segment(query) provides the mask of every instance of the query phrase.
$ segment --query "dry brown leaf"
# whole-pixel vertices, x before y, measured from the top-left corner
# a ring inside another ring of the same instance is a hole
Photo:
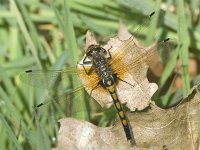
[[[134,149],[139,150],[148,149],[159,150],[163,149],[190,150],[194,150],[199,149],[199,132],[200,96],[200,84],[193,88],[188,96],[182,100],[182,101],[178,106],[165,110],[159,108],[155,106],[151,107],[148,112],[138,112],[128,113],[128,117],[133,130],[137,146],[133,147],[126,140],[125,135],[122,128],[120,123],[113,127],[108,127],[104,128],[98,127],[90,123],[70,118],[67,118],[60,120],[61,127],[60,128],[58,138],[58,144],[57,149],[62,150],[88,150],[92,149],[105,150],[103,149],[115,150]]]
[[[120,101],[124,104],[132,111],[138,110],[142,110],[147,107],[148,107],[151,101],[152,96],[158,88],[155,83],[149,83],[149,82],[146,76],[148,67],[147,63],[149,62],[148,57],[148,52],[150,53],[155,52],[157,47],[155,43],[151,46],[146,48],[139,43],[125,28],[122,23],[117,37],[112,38],[108,41],[106,45],[102,46],[107,50],[110,49],[110,53],[115,55],[117,52],[117,57],[119,57],[120,61],[116,62],[120,69],[119,68],[116,72],[118,75],[121,70],[124,71],[123,77],[122,79],[129,82],[130,84],[134,85],[134,87],[124,82],[120,82],[116,87],[118,96]],[[110,107],[113,103],[112,99],[108,92],[104,88],[101,91],[94,89],[91,96],[103,107],[105,106]],[[89,81],[85,76],[86,75],[79,73],[84,70],[82,65],[78,65],[78,73],[82,83],[89,95],[91,91],[96,85],[92,86],[87,86]],[[88,31],[86,35],[86,50],[89,45],[97,43],[95,39],[89,31]],[[126,65],[123,66],[123,64],[130,64],[132,61],[132,68],[128,66],[130,69],[125,71]],[[126,45],[125,45],[127,41],[131,41]],[[121,47],[126,47],[126,49],[122,49]],[[83,59],[79,62],[82,63]],[[130,48],[130,51],[126,50]]]

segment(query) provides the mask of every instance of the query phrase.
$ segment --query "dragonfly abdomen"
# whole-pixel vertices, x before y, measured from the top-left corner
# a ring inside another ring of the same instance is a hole
[[[113,101],[116,111],[117,112],[119,117],[124,129],[126,136],[127,140],[132,142],[134,145],[135,143],[131,127],[129,123],[125,113],[120,102],[116,93],[115,84],[114,80],[110,79],[112,80],[107,80],[103,82],[106,89],[107,89],[111,96],[113,100]]]

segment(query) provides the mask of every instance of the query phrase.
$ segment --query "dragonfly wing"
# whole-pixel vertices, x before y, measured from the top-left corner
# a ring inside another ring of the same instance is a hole
[[[112,53],[111,52],[112,58],[112,59],[110,62],[111,65],[115,73],[123,78],[123,75],[126,75],[127,72],[131,73],[131,75],[136,76],[135,79],[138,83],[144,79],[145,77],[146,79],[146,71],[145,66],[146,68],[145,57],[145,47],[143,47],[137,43],[136,39],[132,36],[127,40],[121,46]]]
[[[68,82],[71,75],[72,76],[76,76],[77,73],[76,72],[75,68],[73,68],[69,70],[28,70],[21,74],[20,75],[19,77],[22,82],[24,83],[38,88],[51,90],[54,89],[54,90],[59,89],[63,89],[66,88],[60,85],[63,84],[64,84],[68,78]]]
[[[27,84],[31,86],[43,89],[51,90],[53,92],[47,92],[49,93],[44,95],[47,96],[43,98],[44,103],[38,104],[39,105],[49,105],[45,103],[48,103],[63,102],[65,98],[65,95],[71,95],[72,93],[76,94],[84,87],[88,94],[92,97],[96,99],[99,104],[103,107],[105,104],[110,102],[109,107],[112,103],[112,101],[110,97],[106,91],[100,84],[98,88],[94,89],[98,84],[99,83],[99,79],[95,71],[94,71],[89,75],[85,73],[91,68],[87,66],[86,66],[84,71],[84,69],[82,65],[78,65],[77,68],[72,67],[64,70],[29,70],[21,74],[20,75],[19,77],[22,82]],[[75,79],[79,79],[78,76],[80,77],[80,81],[82,82],[82,86],[78,85],[74,85],[74,88],[72,88],[70,83]],[[62,92],[66,92],[65,88],[69,87],[67,91],[67,92],[71,94],[64,94],[60,93],[62,88]],[[93,90],[92,94],[91,92]],[[53,91],[56,90],[55,92]]]
[[[73,116],[79,113],[83,113],[88,111],[88,108],[84,106],[80,106],[83,103],[78,103],[80,102],[79,99],[83,99],[85,97],[84,90],[83,92],[84,87],[82,86],[78,87],[76,89],[63,91],[59,91],[59,93],[55,92],[54,93],[50,93],[43,98],[42,99],[43,102],[38,104],[35,107],[34,105],[34,109],[41,117],[46,116],[47,116],[50,114],[54,115],[56,118],[57,121],[59,118],[69,116],[67,117]],[[80,107],[73,107],[74,104],[79,106]],[[85,100],[87,100],[86,98]]]
[[[127,72],[129,72],[135,79],[138,83],[142,82],[146,77],[146,73],[148,68],[148,66],[152,66],[154,65],[156,61],[160,60],[158,52],[162,51],[160,50],[165,50],[165,54],[176,47],[176,43],[175,43],[169,39],[167,39],[159,43],[156,42],[152,45],[146,48],[146,47],[140,45],[134,37],[131,37],[125,42],[117,49],[112,53],[113,58],[110,63],[112,67],[117,74],[121,76]]]
[[[114,116],[115,116],[115,111],[112,111],[115,109],[108,109],[104,110],[94,98],[88,95],[85,91],[83,85],[72,90],[63,91],[59,91],[59,93],[50,93],[42,99],[43,103],[40,103],[34,107],[34,110],[40,118],[48,119],[49,117],[50,116],[55,118],[55,120],[59,120],[60,118],[77,116],[78,115],[82,115],[82,117],[85,113],[87,115],[89,114],[91,121],[98,118],[104,114],[104,113],[108,112],[106,116],[110,118]],[[79,99],[82,99],[84,96],[85,100],[84,106],[81,106],[82,104],[79,103]],[[79,106],[80,107],[73,107],[74,104]],[[86,85],[89,86],[91,85]]]

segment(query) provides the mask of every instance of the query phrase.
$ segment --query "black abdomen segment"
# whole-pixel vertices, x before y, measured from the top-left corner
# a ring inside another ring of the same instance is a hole
[[[107,80],[104,84],[105,87],[109,92],[113,100],[113,101],[116,111],[117,112],[123,127],[124,131],[126,135],[127,140],[131,142],[132,145],[135,145],[135,142],[131,127],[129,123],[125,113],[120,102],[116,93],[115,86],[115,85],[114,81],[110,80]]]

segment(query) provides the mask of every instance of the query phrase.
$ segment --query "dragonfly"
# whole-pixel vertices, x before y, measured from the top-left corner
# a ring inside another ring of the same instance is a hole
[[[131,36],[127,40],[121,41],[122,44],[114,51],[112,46],[107,49],[97,44],[92,44],[87,47],[84,58],[78,63],[78,68],[70,68],[63,70],[28,70],[21,74],[20,77],[21,81],[35,87],[47,89],[49,90],[54,89],[53,82],[60,81],[58,82],[63,82],[63,79],[70,75],[74,76],[77,75],[79,76],[84,88],[85,88],[89,95],[89,97],[94,97],[94,99],[98,99],[102,94],[103,99],[111,99],[117,113],[120,119],[123,128],[125,133],[126,138],[132,145],[136,144],[132,130],[122,104],[119,95],[119,91],[124,89],[116,88],[122,83],[132,88],[134,88],[138,85],[144,80],[145,72],[141,68],[148,64],[156,54],[154,50],[167,45],[170,43],[170,39],[168,38],[158,43],[154,44],[154,46],[148,49],[142,46],[137,44],[134,37]],[[129,73],[133,74],[133,77],[136,83],[129,82],[125,76]],[[77,87],[73,89],[68,93],[75,93],[81,89],[80,87]],[[47,103],[41,103],[36,106],[37,110],[38,109]],[[95,98],[95,94],[99,96]]]

